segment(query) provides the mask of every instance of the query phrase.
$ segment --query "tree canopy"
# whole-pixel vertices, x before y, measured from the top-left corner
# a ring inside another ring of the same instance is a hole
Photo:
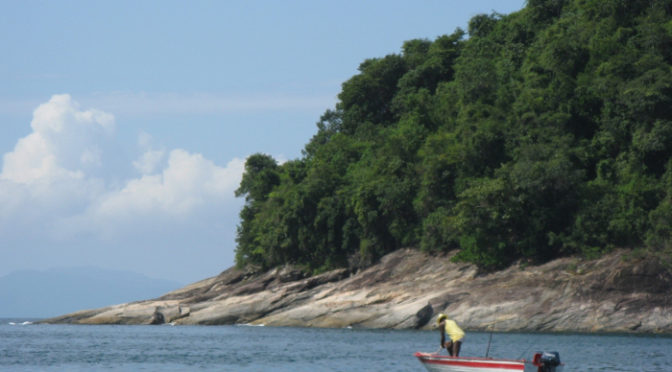
[[[519,259],[541,262],[568,254],[596,255],[618,247],[645,247],[670,254],[672,240],[672,0],[528,0],[525,8],[509,15],[483,14],[470,19],[469,28],[431,40],[410,40],[403,44],[401,53],[363,61],[357,74],[343,84],[337,105],[320,118],[315,136],[306,144],[302,158],[279,164],[268,155],[256,154],[247,159],[245,174],[236,195],[245,197],[237,238],[236,261],[238,265],[253,264],[266,268],[288,263],[297,264],[315,272],[337,267],[363,267],[399,247],[414,247],[430,252],[460,251],[456,257],[489,269],[501,268]]]

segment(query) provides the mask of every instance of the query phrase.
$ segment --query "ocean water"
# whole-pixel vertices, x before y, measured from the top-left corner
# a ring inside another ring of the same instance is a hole
[[[115,325],[93,326],[24,324],[22,319],[2,319],[0,326],[0,371],[268,371],[294,372],[309,371],[425,371],[423,367],[412,354],[417,351],[433,352],[438,350],[439,336],[437,331],[341,329],[286,328],[243,326],[127,326]],[[489,351],[489,356],[507,358],[529,358],[535,350],[558,351],[567,371],[672,371],[672,336],[557,334],[493,333]],[[462,356],[484,356],[488,347],[489,333],[468,332],[461,351]]]

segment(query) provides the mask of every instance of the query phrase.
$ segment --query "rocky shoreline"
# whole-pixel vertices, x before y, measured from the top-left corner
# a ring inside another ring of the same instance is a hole
[[[439,312],[447,313],[467,330],[576,332],[672,333],[672,271],[653,257],[623,259],[624,251],[614,252],[597,260],[584,260],[572,257],[559,259],[539,266],[519,264],[495,273],[483,273],[471,264],[450,262],[451,255],[431,256],[415,250],[406,249],[389,254],[376,265],[357,273],[350,273],[344,268],[309,277],[296,268],[284,267],[261,273],[234,268],[229,269],[216,276],[169,293],[159,298],[76,312],[43,321],[49,323],[94,324],[258,324],[272,326],[389,328],[398,329],[431,329]]]

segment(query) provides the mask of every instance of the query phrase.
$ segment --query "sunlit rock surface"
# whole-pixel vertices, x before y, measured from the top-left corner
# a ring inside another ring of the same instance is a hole
[[[576,258],[563,258],[539,266],[515,265],[505,270],[493,273],[483,273],[471,264],[451,262],[450,256],[430,256],[415,250],[401,250],[386,256],[376,265],[357,273],[341,269],[310,277],[293,267],[284,267],[261,273],[232,268],[215,277],[198,282],[153,300],[140,301],[73,313],[44,321],[50,323],[102,324],[260,324],[275,326],[396,328],[433,328],[438,313],[443,312],[454,318],[463,328],[470,330],[519,331],[639,332],[672,333],[672,271],[653,258],[624,258],[624,252],[616,252],[597,260],[587,261]]]

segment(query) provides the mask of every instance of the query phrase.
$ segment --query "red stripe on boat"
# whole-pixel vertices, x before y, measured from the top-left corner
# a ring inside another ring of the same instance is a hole
[[[420,358],[423,363],[442,365],[453,366],[471,367],[473,368],[509,370],[524,370],[524,361],[520,360],[492,360],[484,358],[456,358],[430,355],[418,352],[414,355]]]

